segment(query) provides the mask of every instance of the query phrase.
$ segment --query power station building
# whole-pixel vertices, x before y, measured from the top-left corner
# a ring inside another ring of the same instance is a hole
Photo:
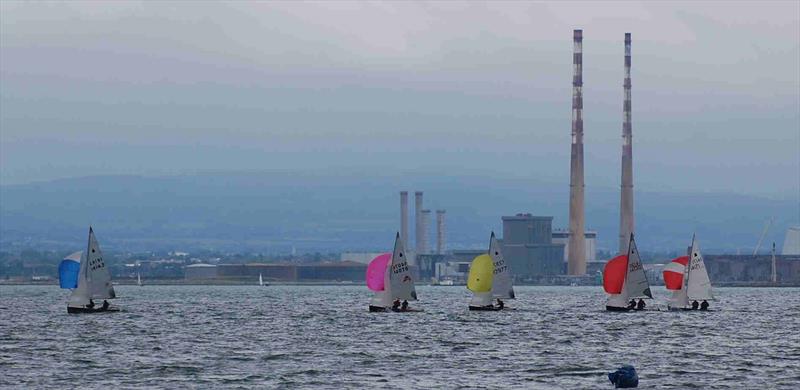
[[[503,254],[513,273],[519,280],[531,279],[542,276],[561,275],[565,273],[564,252],[565,244],[553,243],[552,236],[552,223],[553,217],[541,216],[534,216],[530,214],[518,214],[514,216],[502,216],[503,226],[503,237],[502,242]]]

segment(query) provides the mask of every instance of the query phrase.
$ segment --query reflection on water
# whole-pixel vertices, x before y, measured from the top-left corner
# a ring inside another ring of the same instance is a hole
[[[512,388],[610,388],[606,373],[627,362],[638,369],[641,388],[796,388],[800,380],[800,289],[718,288],[710,313],[657,311],[618,313],[604,312],[604,296],[600,287],[516,287],[518,300],[506,302],[516,311],[467,312],[469,293],[462,287],[417,287],[421,301],[412,303],[425,313],[367,313],[370,294],[363,286],[308,287],[300,286],[117,286],[117,303],[125,312],[88,315],[66,314],[67,291],[53,286],[0,286],[0,357],[0,387],[69,387],[87,384],[91,387],[207,387],[236,386],[340,388],[344,387],[443,388],[482,386]],[[668,294],[663,288],[653,292],[662,302]],[[660,306],[658,299],[648,307]]]

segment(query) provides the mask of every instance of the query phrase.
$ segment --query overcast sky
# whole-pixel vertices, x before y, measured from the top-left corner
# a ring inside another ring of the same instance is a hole
[[[728,191],[797,199],[800,183],[800,6],[798,2],[528,3],[437,3],[151,2],[21,3],[2,1],[0,9],[0,181],[4,184],[99,174],[168,174],[206,170],[279,169],[392,172],[429,171],[444,175],[479,174],[535,178],[567,183],[569,165],[572,29],[584,29],[584,74],[586,177],[587,186],[619,186],[624,32],[633,33],[633,118],[635,177],[637,190]]]

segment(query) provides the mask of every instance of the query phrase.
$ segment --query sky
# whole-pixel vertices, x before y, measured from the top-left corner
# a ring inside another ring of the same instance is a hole
[[[800,2],[572,2],[550,3],[526,2],[192,2],[4,2],[0,3],[0,184],[7,185],[78,176],[119,174],[167,175],[213,170],[290,170],[378,174],[415,172],[531,178],[567,184],[569,171],[572,55],[572,29],[584,29],[584,116],[587,186],[618,187],[622,118],[623,36],[632,32],[634,167],[637,190],[652,191],[732,192],[800,200]]]

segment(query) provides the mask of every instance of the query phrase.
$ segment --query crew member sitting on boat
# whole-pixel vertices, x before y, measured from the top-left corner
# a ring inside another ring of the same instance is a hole
[[[646,305],[646,304],[643,299],[640,298],[636,307],[636,310],[644,310]]]
[[[504,308],[504,302],[499,298],[497,298],[497,307],[500,311],[501,310]]]
[[[93,309],[95,305],[92,299],[90,299],[88,304],[86,306],[87,308],[92,309]]]
[[[392,308],[390,308],[394,311],[399,311],[400,309],[400,304],[401,304],[399,299],[396,299],[393,303]]]
[[[107,310],[109,308],[109,304],[107,300],[104,300],[103,303],[102,308],[103,310]]]
[[[630,309],[635,309],[636,305],[636,301],[633,299],[631,299],[628,304],[627,309],[632,310]]]
[[[694,300],[696,301],[693,301],[691,306],[692,310],[697,310],[698,308],[698,301]]]
[[[402,302],[401,309],[399,310],[404,311],[408,311],[408,305],[409,305],[407,300],[405,300]]]
[[[707,311],[709,307],[709,304],[705,299],[700,306],[700,310]]]

